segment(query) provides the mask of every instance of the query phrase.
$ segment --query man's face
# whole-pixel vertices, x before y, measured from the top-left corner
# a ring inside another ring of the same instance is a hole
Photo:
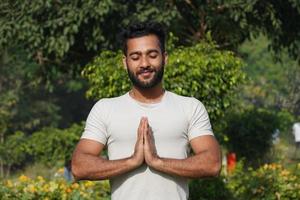
[[[123,62],[127,69],[128,74],[134,86],[143,89],[152,88],[158,84],[161,83],[164,71],[164,66],[167,58],[166,53],[161,52],[157,36],[153,35],[149,35],[140,37],[127,40],[127,55],[123,57]]]

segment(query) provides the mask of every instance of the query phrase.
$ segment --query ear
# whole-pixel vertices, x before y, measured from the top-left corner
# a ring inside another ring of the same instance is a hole
[[[125,55],[122,56],[123,68],[127,70],[127,66],[126,57]]]
[[[166,51],[163,53],[163,57],[165,66],[167,65],[168,61],[168,53]]]

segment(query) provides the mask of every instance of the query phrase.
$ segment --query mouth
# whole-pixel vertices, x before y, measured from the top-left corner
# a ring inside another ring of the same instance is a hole
[[[138,75],[140,75],[146,78],[152,74],[153,72],[154,74],[154,70],[150,69],[142,69],[144,70],[140,70],[138,73]]]

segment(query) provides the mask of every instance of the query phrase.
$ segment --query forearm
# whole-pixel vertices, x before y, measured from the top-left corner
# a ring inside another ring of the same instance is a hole
[[[218,176],[221,168],[221,165],[220,156],[217,156],[213,158],[208,154],[210,153],[204,153],[202,156],[201,154],[192,156],[185,159],[181,159],[161,158],[156,158],[151,167],[159,171],[169,174],[184,177],[192,178],[213,177]]]
[[[131,157],[117,160],[109,160],[96,156],[84,153],[76,154],[76,158],[73,158],[72,163],[72,172],[76,180],[99,180],[108,179],[118,175],[123,174],[136,168],[138,166],[132,161]]]

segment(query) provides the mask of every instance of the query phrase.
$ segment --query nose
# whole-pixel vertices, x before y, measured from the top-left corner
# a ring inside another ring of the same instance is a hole
[[[148,58],[146,56],[142,56],[141,60],[140,67],[145,68],[151,67],[150,66],[150,64]]]

